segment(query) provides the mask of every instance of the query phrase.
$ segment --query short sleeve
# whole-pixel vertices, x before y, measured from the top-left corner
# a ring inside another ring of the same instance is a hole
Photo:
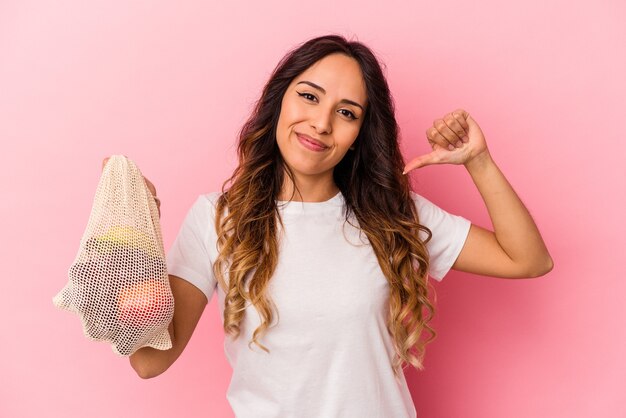
[[[426,245],[430,258],[429,275],[440,282],[446,274],[447,274],[458,257],[464,245],[470,229],[471,221],[461,216],[452,214],[444,210],[417,193],[410,192],[418,210],[419,222],[430,229],[432,233],[432,238]],[[425,240],[427,237],[426,231],[420,231],[421,238]]]
[[[207,195],[200,195],[189,210],[175,239],[167,254],[166,259],[168,273],[184,279],[199,288],[206,296],[209,302],[215,290],[217,282],[212,269],[212,259],[209,251],[211,238],[215,235],[213,231],[214,227],[213,221],[214,209],[212,202]]]

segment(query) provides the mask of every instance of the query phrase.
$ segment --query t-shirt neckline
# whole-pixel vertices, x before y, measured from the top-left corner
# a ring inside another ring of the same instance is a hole
[[[340,190],[336,195],[326,201],[318,202],[287,201],[276,200],[279,210],[285,213],[300,213],[305,211],[308,212],[315,212],[324,211],[330,208],[343,207],[344,199]]]

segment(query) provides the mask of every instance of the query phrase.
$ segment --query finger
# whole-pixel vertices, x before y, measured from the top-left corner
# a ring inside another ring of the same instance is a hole
[[[458,135],[451,129],[447,125],[443,119],[438,119],[436,126],[439,132],[449,143],[458,148],[462,146],[462,136]]]
[[[463,142],[467,142],[468,139],[467,134],[464,129],[461,125],[452,114],[449,114],[444,117],[444,121],[448,127],[450,129],[455,132],[455,133]],[[457,147],[463,145],[461,144],[457,144]]]
[[[102,163],[102,170],[103,170],[107,163],[110,158],[111,157],[108,157],[104,159]]]
[[[429,142],[433,151],[443,150],[447,151],[448,149],[443,147],[438,144],[434,142],[429,140]]]
[[[405,166],[403,174],[405,174],[417,168],[432,164],[436,164],[440,162],[438,152],[434,151],[433,152],[423,155],[417,157],[412,160]]]
[[[427,130],[427,137],[441,147],[445,149],[451,150],[455,149],[454,145],[448,141],[445,137],[443,137],[435,127],[432,127]]]
[[[469,113],[462,109],[458,109],[451,113],[467,133],[469,133],[469,124],[467,121],[468,116],[469,118]]]
[[[159,215],[159,219],[161,216],[161,212],[160,210],[161,202],[157,195],[156,189],[152,183],[145,177],[143,177],[144,181],[150,192],[155,201]]]
[[[144,176],[144,181],[146,185],[150,191],[153,196],[157,196],[157,194],[155,186]]]

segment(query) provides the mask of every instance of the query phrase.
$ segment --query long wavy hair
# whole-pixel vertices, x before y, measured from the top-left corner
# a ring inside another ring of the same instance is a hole
[[[223,326],[226,333],[237,339],[247,303],[254,305],[262,320],[250,341],[269,353],[269,349],[258,342],[274,319],[273,309],[277,309],[267,290],[278,261],[277,223],[282,221],[276,202],[287,174],[295,185],[293,174],[283,159],[276,142],[276,130],[283,96],[293,79],[322,58],[333,53],[342,53],[358,61],[365,82],[368,104],[355,145],[334,168],[333,177],[344,198],[346,222],[354,214],[362,232],[366,234],[389,285],[389,308],[386,323],[396,351],[392,364],[395,376],[409,364],[422,371],[425,346],[437,336],[428,323],[434,315],[434,308],[428,298],[428,255],[425,245],[432,237],[431,231],[419,223],[417,210],[411,197],[408,177],[402,174],[405,163],[399,147],[399,133],[393,100],[380,64],[371,50],[359,41],[349,41],[339,35],[328,35],[312,39],[291,50],[279,63],[271,75],[249,118],[240,131],[237,151],[239,162],[231,177],[224,182],[221,194],[216,203],[215,227],[217,232],[219,255],[213,265],[214,272],[225,293]],[[424,329],[431,334],[426,341],[420,339]],[[428,234],[423,242],[418,236],[419,229]]]

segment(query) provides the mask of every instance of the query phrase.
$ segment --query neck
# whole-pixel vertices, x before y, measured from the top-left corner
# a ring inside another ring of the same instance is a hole
[[[289,177],[286,174],[280,194],[276,200],[285,201],[289,200],[307,202],[323,202],[328,200],[335,196],[340,190],[335,184],[332,178],[324,181],[309,179],[297,179],[297,188],[295,188]],[[293,199],[291,197],[293,193]]]

